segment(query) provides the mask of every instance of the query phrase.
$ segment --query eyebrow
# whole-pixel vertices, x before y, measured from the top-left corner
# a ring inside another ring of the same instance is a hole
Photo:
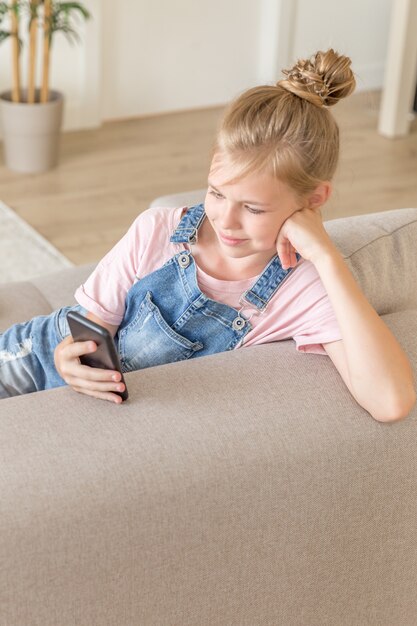
[[[270,206],[269,203],[265,203],[253,200],[254,201],[248,200],[242,200],[241,202],[245,204],[250,204],[258,206]],[[222,195],[221,191],[219,191],[208,179],[208,184],[213,190]]]

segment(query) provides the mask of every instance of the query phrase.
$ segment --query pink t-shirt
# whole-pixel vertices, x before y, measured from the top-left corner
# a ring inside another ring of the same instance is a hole
[[[136,281],[159,268],[182,249],[188,249],[188,245],[170,243],[170,237],[181,217],[184,207],[178,208],[151,208],[140,214],[125,235],[100,262],[84,284],[77,289],[75,297],[79,304],[109,324],[119,325],[124,317],[126,293]],[[313,264],[302,259],[271,299],[264,313],[259,313],[249,304],[241,311],[251,322],[253,328],[246,336],[242,345],[247,346],[294,338],[297,350],[325,354],[322,344],[341,339],[340,329],[326,291]],[[236,281],[219,280],[207,274],[197,266],[197,279],[201,291],[210,298],[240,310],[239,298],[255,281],[257,277]]]

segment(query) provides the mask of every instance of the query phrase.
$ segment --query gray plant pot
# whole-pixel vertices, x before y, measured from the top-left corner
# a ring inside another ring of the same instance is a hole
[[[26,102],[26,91],[22,89],[22,96],[23,102],[17,103],[12,102],[10,90],[0,94],[0,118],[2,126],[4,154],[6,166],[12,170],[25,173],[34,173],[48,170],[56,166],[58,162],[59,143],[63,109],[63,96],[60,92],[50,91],[50,100],[46,103],[39,103],[39,89],[36,94],[36,101],[33,105]]]

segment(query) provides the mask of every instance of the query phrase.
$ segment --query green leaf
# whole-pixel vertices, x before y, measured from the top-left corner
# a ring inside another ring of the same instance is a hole
[[[62,12],[69,16],[76,13],[76,12],[80,13],[82,17],[86,20],[92,16],[89,12],[81,3],[77,2],[53,2],[53,12],[58,15]]]
[[[52,43],[52,36],[57,32],[63,32],[63,33],[71,43],[78,43],[80,38],[75,29],[74,20],[77,18],[89,19],[91,16],[88,10],[79,2],[52,2],[52,12],[49,24],[50,43]]]
[[[1,43],[7,39],[10,35],[10,33],[5,31],[0,31],[0,43]]]

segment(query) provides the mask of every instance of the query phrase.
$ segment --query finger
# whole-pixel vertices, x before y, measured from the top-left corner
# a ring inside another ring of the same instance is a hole
[[[120,382],[117,383],[108,381],[102,382],[95,380],[81,378],[74,376],[70,376],[66,381],[70,386],[80,388],[84,390],[102,392],[122,392],[126,389],[124,383]]]
[[[283,269],[287,269],[291,267],[295,267],[297,263],[296,251],[288,239],[281,248],[279,255],[281,263]]]
[[[70,365],[64,366],[63,371],[69,374],[73,374],[77,373],[81,377],[97,380],[113,380],[118,381],[122,378],[119,372],[115,370],[106,370],[101,368],[97,368],[81,364],[79,360],[77,368],[74,364],[74,359],[79,359],[79,357],[96,352],[97,348],[97,344],[93,341],[86,341],[84,342],[72,342],[62,349],[62,354],[64,358]]]
[[[97,349],[97,344],[92,341],[85,341],[81,342],[74,342],[70,343],[63,349],[63,353],[65,350],[65,355],[72,358],[95,352]]]
[[[295,267],[296,266],[298,262],[296,254],[296,251],[294,247],[291,247],[290,258],[290,263],[291,267]]]
[[[93,367],[79,363],[72,363],[64,370],[68,377],[81,379],[89,381],[94,381],[98,382],[103,381],[107,381],[120,382],[122,377],[121,373],[115,370],[110,370]]]
[[[91,367],[80,363],[79,360],[69,360],[71,361],[64,362],[60,371],[60,374],[67,384],[73,384],[74,381],[85,381],[96,385],[102,382],[115,385],[115,384],[120,383],[122,377],[121,373],[117,371]]]
[[[113,393],[107,392],[103,392],[95,391],[87,389],[80,387],[72,386],[72,389],[79,393],[92,397],[112,402],[118,404],[122,404],[122,398],[118,395]]]
[[[287,242],[286,249],[286,255],[285,262],[283,266],[284,269],[288,269],[291,265],[291,255],[292,247],[290,242]]]
[[[277,253],[280,260],[282,266],[286,265],[289,260],[289,256],[288,247],[289,242],[286,238],[278,236],[277,243]]]

